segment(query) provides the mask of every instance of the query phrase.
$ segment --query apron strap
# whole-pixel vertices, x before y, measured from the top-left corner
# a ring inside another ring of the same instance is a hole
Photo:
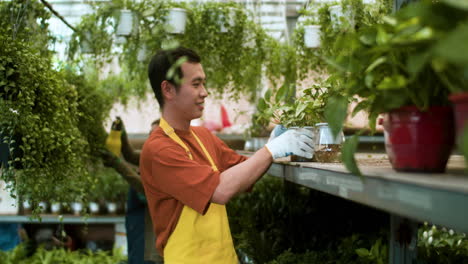
[[[193,160],[193,157],[190,150],[187,146],[180,138],[175,132],[173,128],[169,125],[165,119],[161,117],[160,122],[160,126],[163,130],[167,136],[168,136],[182,147],[183,147],[191,160]],[[202,142],[194,132],[191,128],[190,131],[202,149],[204,153],[211,165],[211,166],[214,171],[218,171],[218,169],[211,156],[207,150]]]

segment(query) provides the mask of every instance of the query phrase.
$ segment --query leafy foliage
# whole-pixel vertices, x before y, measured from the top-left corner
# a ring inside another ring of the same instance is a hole
[[[370,248],[373,242],[369,241],[361,243],[356,243],[354,247],[340,247],[341,239],[345,237],[350,237],[353,233],[372,234],[377,234],[381,227],[388,223],[388,217],[379,212],[345,200],[289,183],[273,177],[264,177],[255,186],[252,192],[235,198],[227,204],[230,225],[234,240],[237,249],[245,254],[256,263],[266,263],[275,259],[288,249],[295,254],[302,254],[308,251],[322,251],[335,252],[329,259],[337,259],[341,255],[357,259],[357,255],[354,250],[361,247]]]
[[[316,123],[323,122],[324,116],[325,103],[330,95],[327,91],[327,88],[319,85],[315,85],[302,91],[302,95],[295,99],[293,99],[295,90],[293,85],[285,85],[273,94],[270,89],[261,100],[260,98],[257,108],[259,113],[256,117],[256,122],[268,122],[273,118],[274,122],[281,124],[286,127],[292,127],[297,126],[301,127],[308,126],[312,126]]]
[[[20,153],[9,161],[9,167],[2,170],[2,177],[18,195],[27,195],[33,205],[42,200],[54,201],[60,196],[66,201],[81,199],[90,181],[85,169],[86,163],[84,152],[87,144],[77,127],[79,113],[77,107],[77,92],[73,87],[63,81],[62,74],[53,70],[50,58],[42,56],[24,39],[13,38],[10,25],[4,25],[0,31],[0,42],[2,46],[0,68],[1,83],[0,96],[0,111],[2,115],[0,122],[2,140],[11,146],[10,153]]]
[[[447,263],[464,263],[468,258],[468,239],[464,233],[457,233],[452,230],[448,230],[442,227],[431,226],[426,222],[418,231],[418,252],[420,257],[428,264],[439,263],[443,264]]]
[[[71,251],[60,248],[49,250],[45,250],[44,248],[40,248],[31,256],[26,256],[25,244],[21,244],[11,251],[0,251],[0,263],[5,264],[15,264],[19,263],[24,264],[37,264],[35,263],[48,264],[58,263],[67,264],[76,264],[95,263],[110,264],[121,263],[127,259],[119,249],[115,249],[111,252],[101,251],[94,252],[88,251]]]

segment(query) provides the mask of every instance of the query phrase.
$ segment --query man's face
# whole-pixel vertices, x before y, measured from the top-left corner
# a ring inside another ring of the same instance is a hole
[[[174,99],[175,105],[180,112],[180,114],[184,116],[185,119],[190,120],[202,117],[204,106],[204,101],[208,94],[205,88],[206,81],[206,77],[201,64],[199,63],[194,63],[186,62],[181,65],[181,69],[183,74],[182,82],[176,95]]]

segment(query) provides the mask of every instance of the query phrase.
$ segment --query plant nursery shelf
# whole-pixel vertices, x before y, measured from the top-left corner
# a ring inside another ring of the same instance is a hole
[[[346,170],[343,164],[337,163],[319,163],[278,161],[271,166],[267,173],[310,188],[321,191],[388,212],[392,215],[409,218],[419,222],[425,221],[448,227],[461,232],[468,232],[468,211],[465,207],[468,203],[468,176],[463,157],[458,155],[452,155],[449,161],[446,174],[438,174],[406,173],[397,172],[392,169],[387,157],[383,154],[357,154],[358,163],[363,174],[363,178],[353,175]]]
[[[35,219],[31,219],[30,216],[24,215],[0,215],[0,222],[7,223],[15,222],[17,223],[40,224],[57,224],[61,223],[66,224],[121,224],[125,223],[125,216],[93,216],[87,217],[71,215],[65,215],[61,218],[57,215],[41,215],[41,220]]]

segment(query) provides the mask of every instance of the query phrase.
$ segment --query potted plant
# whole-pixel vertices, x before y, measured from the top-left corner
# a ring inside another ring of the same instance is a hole
[[[126,181],[112,168],[107,167],[103,167],[95,172],[95,176],[102,187],[100,188],[101,192],[99,193],[105,202],[106,209],[109,214],[116,214],[119,208],[124,208],[124,204],[126,200],[127,195],[128,185]]]
[[[323,108],[325,101],[329,94],[318,85],[303,90],[301,94],[294,98],[295,88],[291,85],[285,85],[275,92],[268,90],[265,94],[264,98],[260,99],[258,108],[260,112],[257,122],[267,121],[269,122],[272,118],[275,123],[279,124],[288,129],[306,128],[312,130],[315,134],[316,132],[315,124],[323,122]],[[313,161],[300,157],[292,156],[291,161]],[[335,151],[340,152],[337,148]]]
[[[468,137],[468,78],[466,74],[468,70],[468,60],[464,51],[464,43],[468,34],[468,28],[466,24],[468,21],[468,12],[465,6],[460,2],[442,1],[445,3],[440,3],[436,5],[426,5],[419,15],[424,20],[420,23],[430,26],[437,34],[432,46],[424,52],[426,58],[438,75],[440,79],[449,90],[450,94],[449,99],[453,103],[455,119],[457,140],[458,149],[464,154],[468,162],[468,139],[462,139]],[[435,23],[433,19],[435,17],[440,18],[439,23]]]
[[[368,111],[371,127],[375,129],[376,119],[379,114],[386,113],[383,121],[385,132],[386,150],[393,168],[398,171],[443,172],[453,145],[453,114],[448,102],[448,91],[432,66],[425,59],[424,54],[433,43],[436,33],[430,26],[422,23],[418,16],[426,7],[432,7],[433,3],[423,1],[409,6],[405,9],[386,19],[384,23],[379,23],[363,28],[358,32],[347,35],[348,45],[334,59],[331,69],[334,90],[345,97],[335,96],[328,104],[326,114],[333,122],[329,121],[335,130],[341,128],[345,117],[335,109],[347,109],[348,101],[358,95],[361,99],[354,112],[363,110]],[[352,172],[360,173],[353,158],[353,149],[358,145],[356,137],[346,143],[344,154],[347,158],[345,162]]]

